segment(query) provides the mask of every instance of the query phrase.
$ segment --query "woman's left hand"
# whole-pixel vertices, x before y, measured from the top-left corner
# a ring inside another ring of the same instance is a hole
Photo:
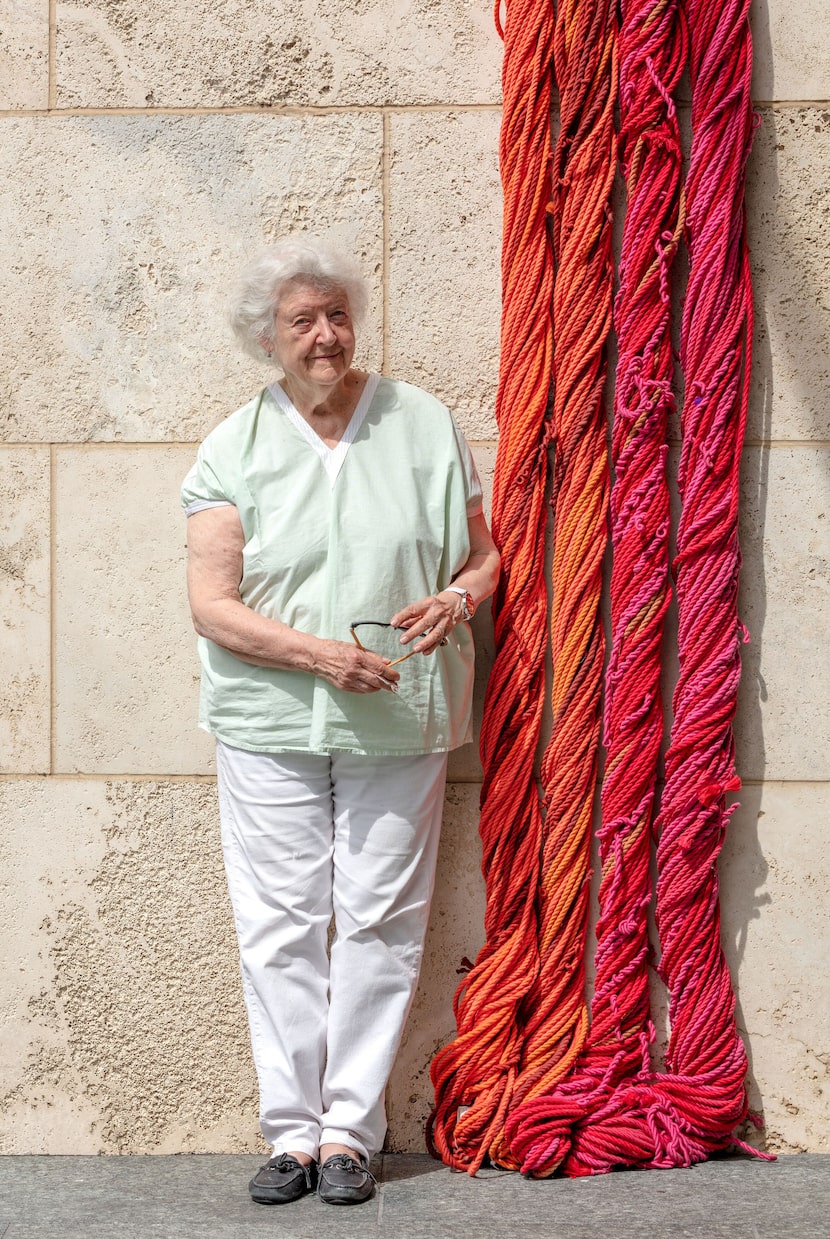
[[[458,593],[445,593],[429,596],[405,607],[392,616],[390,621],[393,626],[408,629],[402,640],[403,646],[415,641],[414,650],[423,654],[430,654],[442,644],[462,618],[463,604]]]
[[[419,653],[430,654],[444,641],[463,618],[465,610],[464,601],[454,587],[405,606],[391,617],[391,625],[408,629],[401,642],[405,646],[416,641],[413,649]],[[466,563],[455,573],[452,585],[467,590],[478,605],[493,594],[499,575],[499,556],[483,513],[468,517],[470,552]]]

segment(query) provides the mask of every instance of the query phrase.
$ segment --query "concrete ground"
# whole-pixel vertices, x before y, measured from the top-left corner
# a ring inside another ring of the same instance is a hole
[[[384,1235],[396,1239],[513,1239],[538,1236],[547,1239],[721,1239],[827,1239],[830,1234],[830,1156],[788,1155],[771,1164],[742,1157],[716,1160],[685,1170],[624,1172],[582,1180],[528,1181],[516,1175],[489,1170],[475,1178],[453,1173],[426,1156],[385,1155],[375,1165],[380,1188],[371,1203],[349,1208],[326,1206],[311,1196],[287,1206],[257,1206],[250,1201],[245,1184],[262,1159],[256,1156],[0,1156],[0,1239],[213,1239],[257,1239],[258,1235],[297,1239]]]

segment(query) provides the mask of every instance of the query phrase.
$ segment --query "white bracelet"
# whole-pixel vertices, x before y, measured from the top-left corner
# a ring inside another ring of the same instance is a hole
[[[471,594],[467,590],[462,587],[451,585],[440,592],[453,592],[459,595],[462,600],[462,616],[464,620],[468,622],[472,619],[476,609],[474,600]]]

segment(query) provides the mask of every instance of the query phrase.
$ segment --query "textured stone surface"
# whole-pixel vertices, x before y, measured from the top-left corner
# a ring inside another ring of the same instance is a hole
[[[433,1100],[429,1071],[433,1053],[455,1033],[451,1001],[461,978],[459,970],[465,957],[473,961],[484,940],[484,886],[480,871],[481,848],[478,833],[478,785],[448,784],[436,884],[419,987],[387,1094],[389,1129],[385,1147],[392,1151],[424,1151],[424,1128]]]
[[[48,104],[48,63],[49,23],[48,4],[42,0],[0,0],[0,109],[45,108]]]
[[[178,500],[180,484],[196,455],[193,446],[129,447],[64,448],[58,452],[56,570],[56,769],[60,772],[163,773],[206,773],[213,770],[213,745],[208,736],[196,729],[198,663],[185,589],[185,522]]]
[[[827,100],[830,96],[830,29],[824,0],[800,0],[795,4],[782,0],[753,0],[750,17],[753,40],[753,97],[760,100]]]
[[[697,1239],[826,1239],[830,1189],[830,1156],[792,1155],[769,1164],[744,1157],[721,1158],[686,1169],[611,1174],[579,1179],[528,1180],[521,1176],[486,1168],[475,1177],[453,1173],[424,1154],[384,1155],[372,1163],[380,1190],[360,1208],[331,1209],[309,1194],[285,1210],[253,1207],[244,1187],[262,1160],[253,1156],[0,1157],[0,1232],[8,1239],[147,1239],[252,1239],[277,1234],[283,1239],[594,1239],[660,1239],[670,1235]]]
[[[827,904],[830,864],[825,840],[830,801],[829,784],[767,784],[747,787],[740,793],[741,808],[732,818],[721,860],[723,939],[738,994],[738,1022],[747,1039],[750,1062],[750,1105],[765,1116],[766,1131],[754,1140],[777,1152],[830,1151],[830,975],[826,966],[830,947],[830,917]]]
[[[496,437],[494,412],[499,352],[501,192],[497,164],[499,117],[495,112],[451,113],[427,112],[393,116],[391,123],[389,300],[388,356],[391,373],[428,388],[453,408],[467,436],[477,440]]]
[[[830,402],[827,398],[830,375],[830,193],[826,171],[830,158],[830,104],[814,108],[763,109],[748,169],[747,201],[756,319],[751,407],[746,434],[753,439],[830,439]],[[827,39],[828,22],[821,26]]]
[[[3,820],[14,820],[17,828],[0,836],[3,875],[2,936],[4,999],[0,1026],[4,1152],[113,1152],[253,1149],[256,1107],[232,923],[224,886],[213,784],[54,780],[0,782]]]
[[[0,154],[0,211],[7,223],[0,239],[0,300],[17,309],[3,320],[0,349],[17,363],[0,379],[0,436],[7,441],[148,440],[197,440],[256,389],[268,372],[241,354],[225,322],[229,289],[241,264],[265,243],[289,232],[304,230],[330,235],[356,253],[370,281],[379,272],[382,219],[380,196],[381,121],[379,116],[224,116],[116,117],[4,120]],[[381,362],[375,315],[370,315],[357,360],[377,368]]]
[[[14,361],[0,381],[2,515],[0,689],[0,833],[0,1044],[3,1150],[255,1149],[255,1090],[216,832],[213,783],[164,781],[164,774],[210,772],[212,743],[195,728],[197,662],[183,589],[184,532],[176,491],[193,454],[193,444],[266,377],[238,352],[223,324],[227,286],[244,255],[286,230],[331,231],[359,254],[374,293],[359,362],[381,367],[381,288],[386,292],[385,354],[390,372],[426,385],[453,407],[471,439],[493,440],[498,348],[500,192],[497,173],[499,45],[490,9],[459,0],[298,0],[294,7],[194,0],[158,11],[127,0],[57,4],[57,105],[149,109],[143,115],[23,117],[21,110],[48,106],[46,0],[0,0],[0,109],[17,113],[0,119],[0,297],[9,310],[0,329],[0,352]],[[744,788],[723,855],[723,927],[750,1051],[752,1104],[764,1111],[771,1148],[827,1149],[827,881],[824,824],[828,808],[828,601],[828,200],[830,47],[824,0],[753,0],[756,100],[806,101],[763,112],[749,167],[749,218],[757,316],[749,442],[744,458],[742,615],[751,631],[736,729]],[[390,1088],[391,1147],[419,1149],[430,1098],[428,1059],[452,1030],[450,1003],[460,959],[481,946],[483,905],[476,823],[478,752],[471,745],[453,756],[439,881],[420,992]],[[48,455],[44,443],[142,441],[147,447],[59,448],[56,516],[57,762],[66,771],[145,771],[152,780],[31,778],[49,764]],[[575,1235],[590,1193],[627,1184],[601,1225],[642,1234],[642,1176],[608,1176],[598,1183],[576,1184]],[[233,108],[284,107],[283,113],[161,116],[152,108]],[[767,1233],[814,1233],[802,1213],[763,1214]],[[501,1191],[498,1227],[529,1186],[514,1176],[493,1176]],[[702,1209],[706,1233],[743,1234],[741,1216]],[[471,1209],[456,1191],[445,1233],[468,1233]],[[480,678],[493,655],[486,614],[476,618]],[[0,1205],[0,1230],[31,1234]],[[559,1206],[549,1206],[529,1224],[546,1231]],[[452,1177],[466,1189],[481,1208],[483,1185]],[[701,1205],[687,1172],[690,1217]],[[111,1219],[96,1216],[96,1234],[112,1233]],[[385,1224],[401,1230],[390,1203]],[[752,1209],[743,1230],[761,1225]]]
[[[224,886],[214,781],[0,780],[0,814],[17,828],[0,836],[0,870],[4,877],[0,915],[4,1001],[0,1015],[0,1105],[4,1113],[2,1153],[241,1151],[258,1147],[256,1091],[239,979],[231,914]],[[481,946],[483,916],[477,862],[477,788],[449,786],[431,926],[420,988],[390,1088],[391,1143],[421,1150],[421,1126],[428,1102],[428,1061],[452,1027],[451,1003],[459,960]]]
[[[254,1150],[257,1102],[218,839],[215,787],[211,781],[0,780],[0,812],[18,828],[0,835],[4,1001],[0,1015],[0,1061],[2,1065],[3,1153]],[[749,1041],[752,1104],[766,1114],[766,1146],[775,1151],[826,1150],[830,1116],[827,1086],[828,924],[823,894],[829,881],[822,826],[830,809],[828,785],[769,784],[744,790],[741,809],[732,820],[721,865],[724,942],[739,997],[739,1022]],[[427,1072],[433,1052],[453,1031],[451,1001],[463,957],[473,958],[483,941],[483,895],[476,830],[476,788],[449,785],[432,918],[419,991],[389,1088],[389,1148],[419,1150],[432,1095]]]
[[[175,7],[142,5],[135,0],[92,0],[85,4],[57,4],[57,77],[59,106],[166,106],[289,105],[293,106],[406,104],[440,102],[492,102],[498,99],[501,45],[493,25],[490,7],[457,0],[364,0],[358,6],[338,0],[299,0],[292,5],[258,0],[244,5],[235,0],[191,0]]]
[[[48,772],[50,763],[50,587],[49,578],[50,502],[50,467],[49,448],[0,448],[0,669],[0,772]]]
[[[797,447],[745,448],[742,470],[742,566],[740,612],[752,639],[743,649],[743,672],[736,723],[739,774],[749,779],[830,779],[830,660],[826,655],[826,635],[830,630],[830,448],[805,444]]]

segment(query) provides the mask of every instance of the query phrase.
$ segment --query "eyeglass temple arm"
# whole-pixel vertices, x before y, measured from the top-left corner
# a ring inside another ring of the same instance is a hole
[[[361,651],[366,652],[365,648],[362,644],[355,630],[355,625],[350,625],[350,633],[354,641],[357,646]]]
[[[377,623],[377,626],[386,626],[374,621],[358,621],[350,625],[350,631],[351,635],[359,649],[364,652],[371,652],[361,642],[355,630],[358,623]],[[395,659],[390,661],[387,665],[391,667],[395,666],[413,656],[416,652],[414,649],[409,651],[405,654]]]

